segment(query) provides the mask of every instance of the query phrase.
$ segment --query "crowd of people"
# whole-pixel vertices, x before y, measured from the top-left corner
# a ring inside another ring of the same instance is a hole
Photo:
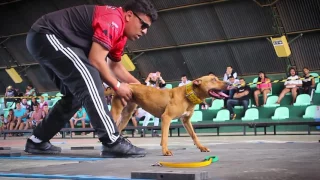
[[[32,85],[28,85],[26,89],[25,93],[19,93],[18,90],[10,86],[7,87],[5,95],[4,107],[9,109],[8,115],[0,114],[0,130],[8,129],[9,130],[15,130],[30,129],[36,126],[45,118],[49,111],[49,105],[44,96],[40,96],[39,99],[34,98],[10,98],[8,97],[25,96],[36,96],[36,90]],[[239,78],[237,73],[232,66],[228,66],[222,80],[228,84],[227,89],[220,92],[220,94],[224,99],[224,108],[228,109],[230,113],[230,119],[233,120],[238,116],[234,113],[234,106],[243,106],[242,117],[249,106],[249,101],[253,95],[255,107],[265,106],[268,96],[272,91],[272,81],[263,71],[259,71],[255,89],[250,87],[243,78]],[[292,100],[292,104],[294,103],[298,94],[308,94],[312,97],[316,85],[315,80],[306,66],[303,70],[303,76],[299,76],[295,68],[290,68],[288,77],[284,84],[284,88],[280,94],[276,103],[280,104],[281,101],[287,93],[291,92]],[[159,126],[159,118],[155,117],[140,107],[138,107],[134,112],[131,119],[134,126],[137,127],[139,121],[143,121],[141,126],[148,126],[150,120],[153,119],[154,126]],[[75,128],[80,123],[82,128],[85,128],[87,123],[92,128],[89,117],[86,112],[85,108],[81,107],[70,120],[70,124],[66,127]],[[161,72],[157,71],[157,72],[149,74],[145,80],[145,85],[160,89],[166,89],[166,82],[161,75]],[[181,75],[181,81],[178,86],[183,86],[191,82],[186,75]],[[200,105],[200,109],[207,109],[212,105],[204,101]],[[112,96],[106,96],[108,104],[111,104]],[[152,136],[159,136],[156,130],[152,130]],[[15,134],[9,134],[9,136],[21,136],[22,132]],[[259,103],[259,94],[263,97],[262,104]],[[142,130],[140,131],[141,137],[147,133]],[[208,75],[215,75],[211,71]],[[105,83],[104,88],[109,88]],[[212,98],[212,102],[216,99]],[[139,133],[137,129],[135,133]]]

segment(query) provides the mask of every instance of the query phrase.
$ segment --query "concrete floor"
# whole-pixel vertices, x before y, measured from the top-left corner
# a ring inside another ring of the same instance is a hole
[[[306,179],[310,180],[315,179],[320,179],[320,136],[318,135],[269,135],[265,136],[200,136],[200,141],[212,151],[208,153],[202,153],[193,146],[192,140],[188,137],[175,137],[169,138],[169,148],[174,151],[174,156],[170,157],[165,157],[161,155],[160,138],[131,138],[130,141],[136,145],[147,148],[149,154],[143,158],[113,159],[105,159],[93,160],[88,158],[99,158],[99,154],[100,144],[97,139],[86,137],[77,137],[73,139],[62,139],[56,138],[52,140],[52,143],[63,148],[63,153],[58,156],[43,156],[42,160],[26,159],[4,159],[0,157],[0,173],[7,173],[42,174],[51,175],[57,174],[74,175],[91,175],[95,177],[102,176],[130,179],[132,171],[136,171],[171,172],[194,172],[205,171],[209,172],[210,179],[217,180],[269,180],[278,179],[285,180]],[[210,155],[219,156],[219,161],[206,167],[193,169],[176,169],[150,166],[160,161],[184,162],[193,161],[201,161],[204,157]],[[22,152],[25,140],[25,138],[12,137],[5,140],[0,140],[0,146],[5,147],[12,147],[12,152]],[[85,158],[84,160],[76,161],[66,159],[60,160],[43,160],[48,157],[72,157]],[[94,146],[95,150],[69,150],[74,146]],[[22,179],[20,178],[1,178],[0,179]],[[28,155],[23,153],[24,156]]]

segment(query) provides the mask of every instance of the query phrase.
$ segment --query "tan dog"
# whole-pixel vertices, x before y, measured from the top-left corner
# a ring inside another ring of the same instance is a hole
[[[204,101],[204,99],[210,97],[221,98],[218,92],[226,88],[225,82],[221,81],[215,76],[204,76],[197,79],[188,85],[183,86],[170,89],[163,89],[163,90],[152,87],[139,84],[130,84],[133,93],[132,100],[124,107],[119,96],[115,95],[112,101],[111,113],[118,127],[120,132],[125,128],[134,110],[137,106],[137,104],[145,110],[155,116],[161,118],[162,121],[161,126],[162,133],[161,140],[162,151],[163,155],[168,156],[174,155],[167,147],[168,141],[168,135],[170,124],[172,119],[180,118],[182,121],[185,128],[193,140],[195,145],[199,148],[201,152],[209,152],[208,148],[203,146],[199,141],[195,133],[192,125],[190,119],[194,111],[195,105]]]

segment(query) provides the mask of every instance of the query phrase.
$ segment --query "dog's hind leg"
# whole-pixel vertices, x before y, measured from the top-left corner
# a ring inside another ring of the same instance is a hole
[[[192,113],[190,116],[186,116],[182,118],[182,122],[185,128],[194,142],[194,143],[197,147],[198,148],[199,148],[201,152],[210,152],[210,150],[206,147],[201,144],[195,132],[190,119],[191,119]]]
[[[119,121],[118,128],[120,132],[126,127],[133,113],[137,106],[138,105],[132,102],[128,102],[127,107],[126,105],[121,113],[121,116]]]

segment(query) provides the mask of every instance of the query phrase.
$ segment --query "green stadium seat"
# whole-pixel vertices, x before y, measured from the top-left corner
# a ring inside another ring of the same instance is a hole
[[[296,106],[303,106],[310,105],[311,99],[310,95],[308,94],[301,94],[297,96],[296,101],[293,105]]]
[[[45,100],[48,100],[48,96],[50,96],[46,93],[44,93],[40,95],[43,96]]]
[[[111,105],[107,105],[108,107],[109,112],[111,109]]]
[[[172,84],[166,84],[165,88],[166,87],[168,89],[172,89],[173,88]]]
[[[194,112],[191,118],[191,122],[199,122],[203,120],[203,115],[202,111],[194,111]]]
[[[315,83],[319,83],[319,77],[318,79],[319,75],[318,73],[310,73],[310,76],[311,74],[314,78],[315,76]]]
[[[211,107],[207,108],[210,110],[217,110],[223,108],[224,104],[224,100],[222,99],[216,99],[212,101],[212,103]]]
[[[276,107],[280,106],[280,104],[276,104],[277,100],[278,100],[278,96],[270,96],[267,98],[266,105],[265,103],[264,107]]]
[[[259,113],[258,109],[254,108],[249,108],[251,109],[247,109],[245,113],[245,114],[244,118],[243,116],[241,120],[244,121],[252,121],[258,119],[259,119]]]
[[[289,109],[286,107],[278,107],[275,111],[274,116],[271,117],[272,120],[280,120],[289,118]]]
[[[305,111],[305,113],[302,117],[305,119],[311,118],[315,118],[316,114],[316,112],[317,106],[315,105],[311,105],[313,106],[308,106]]]
[[[254,83],[258,82],[258,77],[257,77],[253,79],[252,83]],[[256,84],[252,84],[251,86],[250,84],[250,88],[256,88]]]
[[[194,108],[195,111],[200,110],[200,105],[198,104],[196,104]]]
[[[223,110],[218,111],[216,118],[213,119],[214,122],[219,122],[223,121],[230,120],[230,114],[229,110],[225,109],[221,109]]]
[[[320,83],[318,83],[316,87],[315,93],[320,93]]]
[[[7,110],[4,109],[4,116],[6,119],[9,113],[9,109]]]

